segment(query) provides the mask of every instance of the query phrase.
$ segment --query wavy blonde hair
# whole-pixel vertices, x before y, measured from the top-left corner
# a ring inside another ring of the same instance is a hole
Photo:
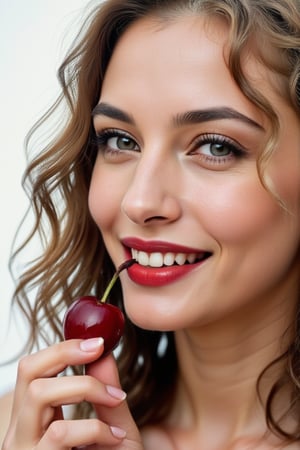
[[[250,83],[243,70],[243,55],[249,45],[257,52],[256,56],[275,73],[279,76],[281,93],[299,115],[300,111],[300,0],[199,0],[106,0],[92,10],[86,19],[72,47],[59,70],[59,78],[62,89],[61,95],[55,104],[33,129],[26,140],[29,149],[38,130],[65,103],[69,112],[51,141],[34,156],[28,166],[24,178],[24,184],[30,199],[30,208],[34,211],[35,221],[27,240],[15,251],[11,261],[12,269],[20,254],[37,234],[43,243],[43,250],[38,258],[30,263],[18,280],[13,301],[20,307],[28,321],[31,331],[26,347],[29,353],[38,342],[50,343],[62,339],[61,313],[76,297],[90,293],[100,296],[114,270],[112,262],[105,249],[101,235],[90,215],[87,202],[89,186],[96,152],[92,137],[93,131],[91,113],[98,101],[107,66],[118,39],[132,23],[143,17],[151,15],[166,21],[179,17],[183,14],[202,14],[222,17],[228,24],[230,32],[229,42],[230,50],[228,66],[236,82],[246,97],[263,111],[269,119],[271,131],[269,141],[258,163],[258,169],[263,183],[263,173],[277,138],[279,123],[277,115],[264,95]],[[176,352],[172,333],[151,332],[140,329],[127,320],[118,362],[123,387],[128,393],[128,400],[134,417],[139,425],[162,421],[171,409],[177,370]],[[265,408],[268,426],[284,438],[300,441],[300,427],[293,432],[286,431],[272,412],[280,389],[288,383],[294,386],[294,402],[287,414],[299,408],[300,358],[300,323],[297,316],[295,323],[295,338],[280,360],[286,361],[286,370],[272,388]],[[119,283],[115,289],[114,303],[123,308],[121,287]],[[167,344],[164,353],[158,350],[163,335],[166,339]],[[258,39],[265,45],[255,46]],[[34,289],[34,299],[29,297]],[[49,336],[49,326],[53,334]]]

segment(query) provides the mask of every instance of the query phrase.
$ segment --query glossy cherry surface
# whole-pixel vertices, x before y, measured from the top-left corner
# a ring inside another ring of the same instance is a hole
[[[87,339],[101,336],[104,340],[104,351],[102,356],[106,355],[116,347],[124,331],[125,320],[122,311],[117,307],[111,304],[106,303],[107,298],[119,275],[122,271],[128,268],[137,261],[130,259],[121,264],[113,276],[104,293],[100,301],[94,296],[86,296],[80,297],[71,304],[66,311],[63,323],[63,330],[65,339]]]
[[[94,296],[83,296],[73,302],[68,309],[64,317],[63,326],[64,335],[65,339],[86,339],[96,337],[102,337],[104,340],[104,351],[102,356],[106,355],[116,347],[123,333],[125,321],[124,316],[119,308],[111,304],[103,303]]]

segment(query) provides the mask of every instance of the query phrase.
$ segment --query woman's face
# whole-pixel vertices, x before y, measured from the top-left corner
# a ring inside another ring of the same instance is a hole
[[[226,26],[215,18],[206,23],[202,17],[187,17],[165,24],[150,18],[135,23],[123,36],[116,47],[107,70],[99,103],[94,112],[94,123],[99,142],[99,150],[91,182],[89,198],[90,211],[100,230],[112,259],[116,266],[133,255],[139,262],[121,275],[126,310],[131,319],[143,328],[167,330],[206,324],[235,312],[263,307],[267,302],[281,302],[288,292],[290,299],[296,298],[296,262],[299,242],[300,144],[300,129],[297,116],[272,86],[271,75],[249,55],[245,68],[254,85],[268,98],[280,117],[279,143],[266,171],[267,181],[289,210],[288,214],[261,184],[257,170],[257,159],[266,144],[270,126],[262,112],[246,99],[235,83],[226,65]]]

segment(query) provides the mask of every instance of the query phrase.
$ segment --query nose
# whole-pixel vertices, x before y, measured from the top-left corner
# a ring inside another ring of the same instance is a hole
[[[156,223],[169,223],[175,221],[180,217],[181,213],[180,197],[178,195],[178,179],[175,164],[170,161],[164,161],[161,156],[149,158],[141,156],[135,168],[134,174],[129,183],[128,188],[123,198],[121,208],[123,213],[133,222],[140,225],[146,225]]]

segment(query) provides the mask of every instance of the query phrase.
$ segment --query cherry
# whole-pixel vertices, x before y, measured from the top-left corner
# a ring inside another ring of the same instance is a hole
[[[133,258],[120,265],[112,278],[100,300],[93,296],[84,296],[77,299],[68,307],[63,320],[63,330],[65,339],[85,339],[97,337],[102,337],[104,340],[104,350],[102,357],[111,352],[117,345],[123,333],[125,321],[123,313],[118,307],[106,303],[109,294],[118,277],[122,270],[126,269],[136,262]]]

